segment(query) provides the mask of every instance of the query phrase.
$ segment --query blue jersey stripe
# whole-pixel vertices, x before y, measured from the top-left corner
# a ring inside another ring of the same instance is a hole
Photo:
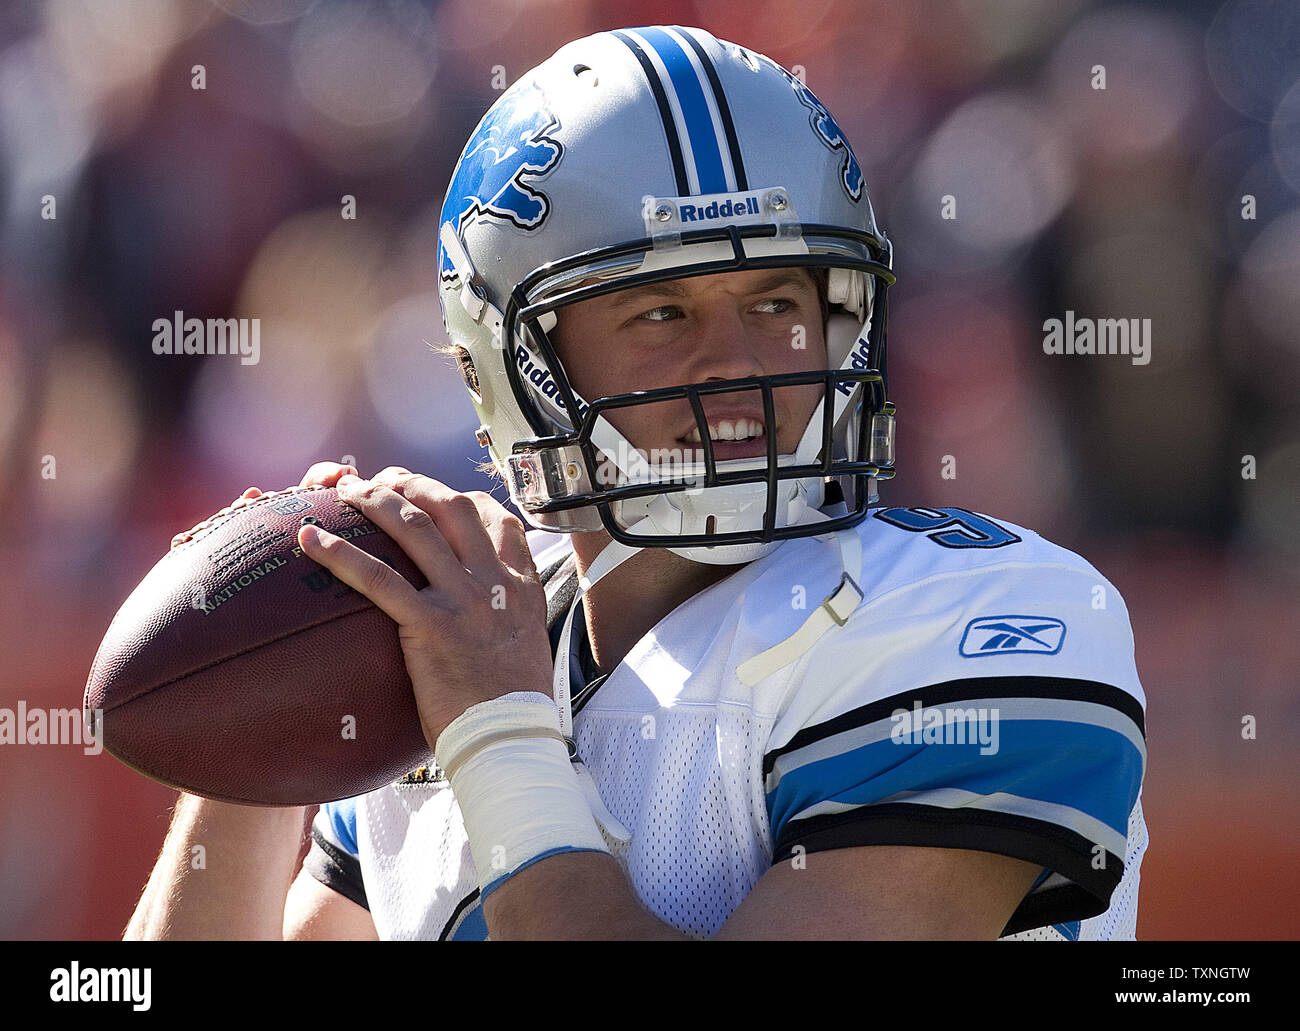
[[[512,877],[539,861],[560,854],[576,852],[586,852],[599,850],[586,847],[562,846],[545,851],[529,859],[513,870],[500,876],[483,886],[480,896],[480,904],[484,900]]]
[[[718,140],[718,128],[715,124],[693,63],[676,39],[659,27],[646,27],[635,30],[647,44],[652,47],[667,71],[685,122],[701,194],[723,193],[730,189],[724,170],[722,155]]]
[[[480,900],[468,911],[450,940],[457,941],[486,941],[488,937],[488,931]]]
[[[1141,754],[1125,736],[1107,728],[1052,720],[1002,720],[997,754],[982,755],[980,744],[898,744],[888,738],[787,771],[767,797],[773,840],[779,838],[786,823],[805,809],[825,800],[851,805],[869,805],[905,792],[952,787],[980,795],[1002,792],[1036,801],[1071,807],[1103,823],[1122,838],[1127,835],[1127,820],[1141,783],[1143,767]]]
[[[323,804],[320,809],[326,815],[330,828],[339,844],[352,856],[360,856],[357,841],[356,820],[357,798],[351,798]]]

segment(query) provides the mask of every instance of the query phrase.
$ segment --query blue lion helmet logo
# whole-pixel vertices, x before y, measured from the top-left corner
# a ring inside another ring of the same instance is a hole
[[[863,189],[863,178],[861,169],[846,136],[826,107],[806,85],[780,65],[775,65],[791,85],[802,104],[811,111],[810,123],[814,131],[827,147],[833,151],[842,149],[845,154],[841,180],[844,188],[854,202],[860,201]]]
[[[482,121],[461,156],[442,209],[440,224],[452,223],[459,237],[463,228],[479,218],[488,217],[507,221],[522,230],[538,229],[550,212],[550,200],[531,183],[553,168],[562,157],[563,147],[552,135],[561,126],[547,106],[542,91],[530,82],[509,89]],[[439,266],[445,275],[451,272],[443,248],[439,245]]]

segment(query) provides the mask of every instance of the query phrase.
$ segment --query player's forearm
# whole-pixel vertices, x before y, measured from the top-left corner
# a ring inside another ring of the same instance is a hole
[[[688,940],[688,936],[656,918],[641,903],[616,860],[608,854],[596,852],[570,852],[546,858],[522,870],[494,890],[483,905],[484,915],[492,940]]]
[[[182,794],[178,800],[171,827],[148,884],[123,936],[129,940],[196,939],[280,939],[285,899],[297,868],[304,827],[304,810],[298,807],[277,809],[231,805]]]

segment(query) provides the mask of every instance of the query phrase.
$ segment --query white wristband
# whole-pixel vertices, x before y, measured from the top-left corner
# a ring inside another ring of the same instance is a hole
[[[552,698],[538,692],[518,692],[472,706],[445,729],[436,742],[435,756],[447,775],[464,821],[480,882],[482,900],[514,874],[541,859],[563,851],[609,851],[575,772],[559,728],[558,711]]]

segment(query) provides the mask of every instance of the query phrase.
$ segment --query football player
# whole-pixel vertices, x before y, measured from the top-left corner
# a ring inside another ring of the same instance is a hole
[[[433,764],[376,793],[320,807],[307,860],[294,879],[299,811],[247,810],[185,797],[129,934],[415,938],[1133,938],[1143,848],[1144,704],[1126,609],[1116,590],[1084,560],[1013,524],[964,510],[881,506],[875,484],[893,475],[893,406],[886,398],[886,297],[894,279],[891,245],[877,225],[850,142],[811,89],[767,57],[690,27],[645,27],[600,33],[567,45],[505,92],[475,130],[456,168],[442,211],[437,270],[448,338],[481,423],[478,436],[532,530],[493,499],[395,468],[361,481],[353,468],[321,463],[304,480],[337,488],[402,546],[430,580],[422,592],[350,544],[305,526],[303,549],[397,620]],[[243,855],[241,869],[197,878],[183,868],[191,841]]]

